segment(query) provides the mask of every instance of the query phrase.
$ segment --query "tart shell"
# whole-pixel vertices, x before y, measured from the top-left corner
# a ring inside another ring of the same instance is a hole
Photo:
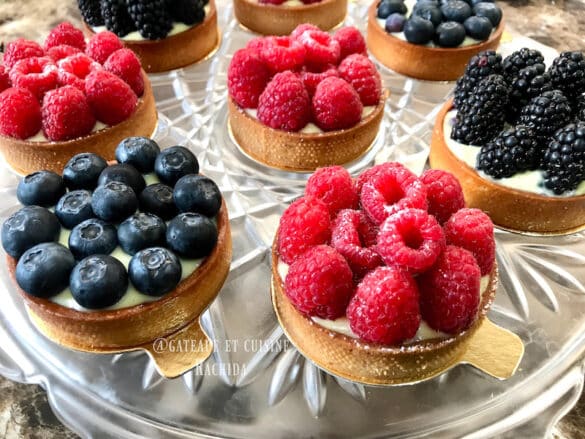
[[[36,142],[0,136],[0,150],[5,160],[12,169],[19,174],[26,175],[38,170],[50,170],[60,174],[68,161],[76,154],[87,152],[98,154],[108,160],[113,160],[115,156],[115,149],[119,142],[125,138],[133,136],[151,137],[157,127],[157,112],[151,85],[149,80],[143,70],[144,86],[144,94],[139,98],[136,110],[128,119],[116,125],[94,132],[82,137],[66,141],[56,141]]]
[[[443,107],[437,117],[432,137],[429,159],[432,168],[445,170],[452,173],[460,182],[463,190],[467,207],[478,208],[486,212],[497,226],[513,231],[537,234],[563,234],[572,233],[585,227],[585,195],[569,197],[555,197],[537,194],[518,190],[494,183],[482,177],[472,168],[455,156],[445,142],[444,120],[448,112],[453,109],[453,102],[451,98]]]
[[[332,29],[344,21],[347,11],[347,0],[323,0],[317,3],[287,7],[280,5],[262,4],[255,0],[234,0],[234,13],[239,22],[245,27],[254,32],[266,35],[289,35],[301,23],[311,23],[325,31]]]
[[[372,55],[379,60],[382,64],[396,72],[417,79],[436,81],[454,81],[463,75],[467,64],[471,57],[484,50],[492,50],[498,47],[504,28],[503,19],[490,37],[485,41],[474,45],[452,48],[428,47],[407,42],[389,34],[377,23],[376,15],[378,2],[374,1],[368,10],[367,46]]]

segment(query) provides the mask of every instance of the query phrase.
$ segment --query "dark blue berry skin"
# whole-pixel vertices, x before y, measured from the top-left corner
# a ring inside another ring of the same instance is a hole
[[[425,45],[433,39],[435,31],[434,27],[431,21],[425,19],[417,16],[412,16],[404,25],[403,30],[406,40],[411,43]]]
[[[165,245],[166,226],[165,222],[160,218],[152,214],[139,212],[123,221],[118,228],[118,241],[125,252],[132,255],[145,248]]]
[[[162,151],[157,157],[155,163],[155,171],[161,182],[173,187],[178,180],[185,175],[192,174],[197,174],[199,171],[199,165],[197,160],[193,153],[186,148],[181,146],[173,146]]]
[[[92,208],[96,216],[104,221],[113,222],[120,222],[134,213],[138,206],[138,201],[134,191],[128,186],[123,183],[111,181],[99,187],[94,191],[92,199]]]
[[[53,242],[58,241],[61,227],[57,218],[52,212],[45,208],[38,206],[25,206],[13,214],[3,223],[1,233],[2,244],[6,252],[14,258],[18,259],[25,251],[38,244],[46,242]]]
[[[377,10],[377,14],[378,18],[385,19],[392,14],[397,13],[402,14],[406,14],[407,8],[403,0],[383,0],[379,5]]]
[[[489,19],[484,17],[473,16],[464,21],[464,25],[467,35],[477,40],[484,41],[488,39],[492,31],[493,27]]]
[[[92,218],[85,221],[74,227],[69,237],[68,245],[75,258],[79,260],[94,254],[110,254],[118,245],[116,228],[114,226],[96,218]]]
[[[440,8],[440,2],[437,0],[418,0],[415,5],[414,7],[416,8],[420,7],[424,5],[428,6],[432,6],[436,8]]]
[[[65,184],[61,176],[51,171],[42,170],[28,175],[21,179],[17,187],[17,197],[21,204],[26,205],[35,205],[45,207],[49,207],[55,205],[61,196],[65,193],[66,189]]]
[[[441,6],[441,11],[443,15],[445,21],[453,21],[457,22],[462,23],[468,18],[472,15],[472,10],[469,4],[464,1],[460,0],[453,0],[446,3]]]
[[[157,156],[160,152],[160,149],[158,145],[154,140],[144,137],[129,137],[120,142],[116,149],[115,154],[116,159],[119,163],[133,165],[140,173],[151,173],[154,169],[154,163]]]
[[[173,189],[169,186],[162,183],[157,183],[148,186],[143,190],[139,197],[140,210],[146,212],[152,213],[166,221],[170,220],[178,214],[178,210],[173,199]]]
[[[471,0],[470,4],[471,4],[472,7],[479,3],[485,2],[486,3],[495,3],[495,0]]]
[[[150,296],[160,296],[173,290],[177,286],[181,279],[182,273],[182,269],[180,261],[176,255],[168,249],[161,247],[151,247],[140,251],[133,256],[130,262],[128,271],[130,280],[137,290]]]
[[[67,193],[60,198],[55,208],[55,214],[63,226],[68,229],[71,229],[80,223],[95,216],[91,207],[92,195],[90,191],[86,190],[75,190]]]
[[[438,46],[442,47],[446,47],[450,48],[457,47],[465,40],[466,34],[464,26],[460,23],[451,21],[442,23],[436,28],[435,42]]]
[[[390,15],[385,22],[385,28],[386,32],[391,33],[402,32],[403,27],[406,20],[405,16],[401,14],[396,13]]]
[[[188,258],[201,258],[209,255],[216,245],[218,236],[218,231],[215,223],[207,217],[196,213],[182,213],[169,222],[167,228],[166,241],[169,248],[180,256]]]
[[[493,3],[485,2],[480,2],[475,5],[473,9],[475,16],[485,17],[489,19],[493,27],[497,27],[502,19],[502,12],[500,8]]]
[[[204,176],[191,174],[183,177],[177,182],[174,189],[173,196],[176,205],[181,212],[191,212],[200,213],[206,216],[211,217],[215,216],[221,207],[222,197],[220,190],[212,180]]]
[[[43,298],[49,298],[61,292],[68,286],[70,274],[75,265],[75,260],[69,249],[57,243],[43,243],[35,246],[25,252],[19,260],[16,269],[16,280],[21,289],[33,296]]]
[[[131,165],[125,164],[116,164],[111,166],[110,166],[103,170],[98,180],[98,186],[102,186],[109,182],[113,181],[123,183],[131,188],[137,196],[142,192],[146,185],[144,178],[137,169]]]
[[[75,300],[83,307],[89,309],[101,309],[106,308],[115,304],[120,300],[125,293],[128,287],[128,276],[125,267],[119,260],[107,255],[93,255],[84,259],[77,264],[71,273],[70,278],[70,289]]]
[[[81,153],[83,154],[78,154],[71,158],[63,170],[63,178],[67,187],[71,190],[82,189],[93,190],[97,185],[98,179],[103,170],[108,166],[106,161],[101,157],[92,153]]]
[[[438,26],[442,21],[442,17],[440,9],[434,6],[428,4],[424,4],[420,5],[417,4],[413,10],[412,16],[417,16],[425,19],[431,21],[434,27]]]

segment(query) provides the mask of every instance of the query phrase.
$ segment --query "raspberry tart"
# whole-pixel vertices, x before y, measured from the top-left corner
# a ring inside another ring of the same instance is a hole
[[[467,63],[471,57],[482,51],[497,48],[502,35],[504,26],[501,9],[491,1],[485,2],[474,0],[450,0],[446,1],[430,0],[384,0],[375,2],[369,7],[367,39],[368,49],[383,65],[401,74],[418,79],[437,81],[455,81],[464,71]]]
[[[387,93],[382,88],[380,76],[374,65],[365,55],[365,41],[356,28],[342,28],[331,36],[312,25],[302,24],[290,36],[257,38],[233,55],[228,72],[228,100],[229,124],[234,140],[246,154],[266,165],[284,170],[309,171],[321,166],[346,163],[357,158],[370,148],[379,130]]]
[[[122,139],[130,135],[149,136],[156,130],[157,113],[150,83],[134,53],[125,48],[115,35],[108,32],[97,34],[86,43],[81,31],[68,23],[61,23],[49,33],[43,47],[36,42],[20,39],[8,43],[0,67],[0,151],[6,161],[16,172],[24,175],[40,168],[60,172],[73,155],[83,152],[98,153],[108,160],[113,159],[116,146]]]
[[[319,169],[309,178],[304,196],[291,204],[282,216],[273,247],[272,272],[272,290],[274,307],[284,331],[301,352],[326,371],[345,378],[369,384],[398,384],[423,380],[435,376],[460,361],[474,336],[486,322],[486,315],[494,298],[497,282],[493,226],[488,216],[479,210],[466,208],[459,183],[451,174],[438,170],[427,170],[419,179],[399,163],[386,163],[369,169],[353,180],[344,168],[338,166]]]
[[[123,41],[125,46],[133,51],[139,56],[146,71],[150,73],[167,71],[187,66],[208,57],[219,45],[220,40],[217,22],[217,11],[213,0],[175,0],[171,2],[160,0],[130,0],[121,2],[117,0],[78,0],[78,5],[86,25],[86,30],[91,34],[106,30],[114,33]]]
[[[216,184],[200,174],[196,157],[186,147],[174,146],[161,151],[154,140],[142,137],[130,137],[121,142],[116,150],[117,163],[109,164],[97,154],[85,153],[74,156],[65,167],[62,175],[44,170],[33,173],[20,180],[16,196],[24,206],[5,221],[2,227],[2,244],[7,254],[8,269],[27,306],[29,315],[40,331],[53,341],[76,350],[95,352],[116,352],[141,348],[148,350],[156,338],[169,337],[190,327],[188,336],[207,340],[198,323],[199,316],[219,292],[228,274],[232,254],[230,229],[226,205]],[[201,362],[211,353],[211,346],[179,364],[157,364],[167,377],[183,373],[195,361]]]
[[[526,233],[555,234],[571,233],[585,226],[585,116],[583,112],[585,85],[585,58],[581,52],[564,52],[547,69],[541,52],[524,48],[505,58],[491,51],[481,53],[471,60],[464,75],[458,80],[454,98],[446,103],[438,116],[433,134],[430,155],[431,167],[451,171],[460,181],[468,204],[486,211],[498,227]]]
[[[234,0],[234,13],[238,21],[245,27],[254,32],[266,35],[287,35],[302,23],[310,23],[325,31],[332,29],[344,21],[347,11],[347,0]]]

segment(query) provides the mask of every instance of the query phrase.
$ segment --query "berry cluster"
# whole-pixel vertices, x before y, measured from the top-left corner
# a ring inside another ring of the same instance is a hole
[[[455,334],[469,327],[476,318],[481,298],[480,278],[493,272],[495,260],[495,246],[492,221],[481,210],[465,208],[461,186],[452,174],[439,170],[428,170],[419,178],[399,163],[386,163],[367,170],[354,180],[345,169],[339,166],[318,169],[308,180],[304,196],[291,204],[281,217],[277,240],[277,248],[279,259],[290,266],[284,282],[285,293],[299,312],[305,315],[331,319],[347,316],[351,329],[364,341],[392,345],[399,344],[416,336],[422,318],[435,330]]]
[[[563,52],[547,70],[540,51],[524,48],[504,58],[492,51],[482,52],[471,59],[464,75],[457,82],[454,103],[457,113],[451,136],[455,140],[461,143],[481,147],[475,167],[496,179],[510,177],[520,172],[540,169],[543,173],[544,186],[555,194],[561,194],[574,190],[585,178],[585,117],[582,108],[585,101],[585,58],[582,52]]]
[[[19,139],[26,139],[37,134],[41,129],[47,139],[54,141],[64,141],[90,134],[98,121],[108,125],[118,124],[132,115],[144,90],[144,82],[140,61],[132,51],[125,49],[119,39],[110,32],[98,33],[86,43],[81,31],[65,21],[53,29],[46,38],[44,47],[33,41],[19,39],[7,44],[0,70],[0,134]]]
[[[23,178],[17,188],[17,198],[25,206],[5,220],[1,232],[2,244],[7,253],[17,260],[16,279],[19,286],[29,295],[45,298],[53,297],[68,287],[77,303],[87,309],[102,309],[116,304],[126,292],[130,282],[142,294],[159,297],[173,290],[190,273],[184,272],[180,258],[196,259],[208,256],[217,244],[218,232],[214,219],[223,203],[220,191],[213,181],[199,174],[199,165],[195,156],[186,147],[174,146],[161,151],[156,141],[141,137],[131,137],[121,141],[116,150],[117,164],[110,165],[98,155],[86,153],[76,155],[65,166],[62,176],[50,171],[38,171]],[[154,174],[159,182],[147,185],[143,174]],[[111,254],[119,247],[127,255],[117,258]],[[67,246],[58,243],[68,236]]]
[[[243,49],[237,51],[231,61],[228,71],[228,87],[230,97],[242,108],[257,109],[258,119],[264,124],[275,129],[298,132],[312,121],[325,132],[349,128],[361,121],[363,106],[376,106],[381,98],[381,79],[373,63],[367,58],[365,41],[359,31],[352,27],[341,28],[332,36],[309,24],[301,24],[289,36],[256,38]]]
[[[406,40],[410,43],[424,45],[432,43],[440,47],[452,48],[460,46],[467,37],[480,41],[484,41],[488,39],[492,32],[499,24],[502,18],[502,10],[490,0],[417,0],[408,18],[406,16],[408,9],[403,0],[382,0],[377,7],[377,19],[385,20],[384,25],[386,32],[391,33],[403,32]]]

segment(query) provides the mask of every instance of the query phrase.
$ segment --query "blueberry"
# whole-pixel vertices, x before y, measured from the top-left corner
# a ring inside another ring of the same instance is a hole
[[[438,8],[440,7],[440,4],[438,0],[418,0],[415,5],[414,7],[416,8],[420,6],[426,5],[431,6]]]
[[[104,169],[100,175],[98,182],[98,186],[102,186],[109,182],[113,181],[125,184],[133,189],[134,193],[138,196],[146,186],[144,178],[138,171],[138,170],[131,165],[125,164],[115,164]]]
[[[493,3],[485,2],[480,2],[475,5],[473,9],[475,16],[485,17],[489,19],[493,27],[497,27],[502,19],[502,12],[500,8]]]
[[[444,17],[444,21],[453,21],[457,22],[462,23],[473,14],[470,5],[464,1],[460,0],[453,0],[446,3],[441,6],[441,11]]]
[[[21,179],[17,187],[17,199],[24,205],[36,205],[44,207],[49,207],[55,205],[61,196],[65,193],[66,189],[65,184],[61,176],[51,171],[42,170],[28,175]]]
[[[92,199],[92,209],[97,217],[110,222],[117,222],[121,221],[134,213],[138,206],[138,200],[132,188],[123,183],[111,181],[97,188],[94,192]]]
[[[176,255],[168,249],[161,247],[153,247],[142,250],[134,255],[129,264],[129,277],[133,285],[142,293],[152,296],[160,296],[173,290],[181,280],[182,273],[182,269],[180,261]]]
[[[385,19],[392,14],[396,13],[405,14],[407,13],[407,8],[403,0],[383,0],[379,5],[377,10],[377,14],[378,18]]]
[[[474,6],[479,3],[495,3],[495,0],[471,0],[470,2],[471,6]]]
[[[435,41],[438,46],[443,47],[458,47],[464,40],[466,36],[466,32],[464,27],[461,23],[450,21],[439,24],[436,30]]]
[[[416,16],[414,16],[405,22],[403,30],[406,40],[411,43],[416,44],[426,44],[432,40],[435,31],[432,22],[426,19]]]
[[[133,255],[144,248],[164,245],[165,241],[166,227],[164,221],[155,215],[148,213],[137,213],[130,217],[120,224],[118,228],[118,240],[123,250],[128,254]]]
[[[173,199],[173,190],[171,187],[161,183],[158,183],[147,186],[139,196],[140,210],[154,214],[166,221],[177,215],[178,211]]]
[[[442,17],[441,10],[437,7],[428,4],[424,4],[420,5],[417,4],[413,10],[412,17],[417,16],[425,19],[431,21],[434,27],[438,26],[442,21]]]
[[[122,298],[126,291],[128,286],[128,276],[124,265],[118,260],[110,256],[101,254],[90,256],[84,259],[77,264],[71,273],[70,280],[70,289],[75,300],[83,307],[89,309],[102,309],[114,305]]]
[[[401,14],[396,13],[389,15],[385,22],[385,30],[389,33],[402,32],[403,27],[407,17]]]
[[[57,217],[47,209],[39,206],[25,206],[13,214],[3,223],[1,233],[2,244],[6,252],[11,256],[18,259],[25,251],[38,244],[46,242],[53,242],[58,240],[61,228]]]
[[[78,154],[71,158],[63,170],[63,178],[67,186],[70,190],[79,189],[84,189],[93,190],[97,185],[98,178],[103,170],[108,166],[106,161],[101,157],[92,153],[81,153],[83,154]]]
[[[155,171],[159,179],[164,183],[173,186],[182,176],[189,174],[197,174],[199,171],[199,165],[197,160],[193,153],[186,148],[181,146],[174,146],[162,151],[157,157],[155,163]]]
[[[74,227],[69,237],[68,245],[75,258],[79,260],[94,254],[110,254],[118,245],[116,228],[112,225],[96,218],[86,220]]]
[[[167,229],[166,238],[168,247],[179,255],[188,258],[201,258],[206,256],[211,253],[217,243],[218,233],[217,227],[213,221],[207,217],[197,213],[182,213],[169,222]]]
[[[71,229],[78,224],[95,216],[91,207],[92,195],[90,191],[84,190],[75,190],[67,193],[61,197],[56,206],[55,211],[56,216],[64,227],[68,229]]]
[[[222,199],[221,193],[217,185],[210,179],[204,176],[192,174],[183,177],[176,183],[173,194],[174,202],[181,212],[193,212],[200,213],[206,216],[211,217],[215,216],[221,207]]]
[[[140,173],[149,173],[153,171],[155,159],[160,152],[160,149],[158,145],[154,140],[144,137],[129,137],[120,142],[115,151],[115,157],[119,163],[128,164],[133,165]]]
[[[493,27],[490,20],[485,17],[473,16],[464,21],[464,25],[467,35],[475,39],[480,41],[484,41],[488,39],[492,31]]]

